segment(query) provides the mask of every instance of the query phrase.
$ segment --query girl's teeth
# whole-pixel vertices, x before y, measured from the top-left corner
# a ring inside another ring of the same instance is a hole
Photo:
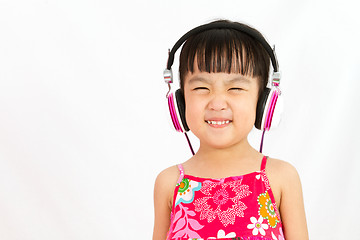
[[[207,123],[214,125],[222,125],[227,124],[231,121],[227,120],[225,121],[207,121]]]

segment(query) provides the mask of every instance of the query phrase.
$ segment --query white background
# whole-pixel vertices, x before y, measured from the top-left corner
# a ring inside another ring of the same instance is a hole
[[[265,136],[264,154],[289,161],[297,168],[302,180],[310,239],[359,239],[360,191],[359,117],[360,22],[356,1],[192,1],[146,0],[122,1],[110,0],[96,1],[62,0],[12,1],[0,1],[0,240],[121,239],[151,239],[153,224],[153,186],[156,175],[164,168],[186,160],[190,155],[185,138],[170,128],[165,97],[167,89],[162,77],[167,58],[167,50],[187,31],[196,26],[220,18],[245,22],[260,30],[271,44],[276,44],[276,51],[283,76],[281,84],[285,99],[285,110],[280,127]],[[254,129],[249,138],[254,147],[258,148],[261,133]],[[192,141],[197,145],[196,139],[191,136]]]

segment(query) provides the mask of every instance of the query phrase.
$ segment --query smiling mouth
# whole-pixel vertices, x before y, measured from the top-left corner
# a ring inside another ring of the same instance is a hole
[[[210,125],[210,126],[217,127],[223,127],[227,125],[232,122],[231,120],[215,121],[210,120],[206,120],[204,121]]]

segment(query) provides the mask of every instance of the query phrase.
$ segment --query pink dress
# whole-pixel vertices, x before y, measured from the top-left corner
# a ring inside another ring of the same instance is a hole
[[[259,239],[270,240],[284,240],[281,220],[269,182],[265,170],[267,157],[263,157],[260,171],[240,176],[218,179],[202,178],[184,174],[182,165],[178,165],[180,172],[180,177],[174,191],[173,205],[171,215],[171,222],[167,237],[167,240],[191,240],[195,239],[208,240],[212,239],[255,240]]]

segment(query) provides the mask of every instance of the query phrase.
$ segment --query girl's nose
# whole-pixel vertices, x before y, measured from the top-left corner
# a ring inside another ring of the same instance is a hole
[[[212,110],[219,111],[227,109],[228,105],[226,98],[221,94],[214,94],[211,99],[208,105],[209,109]]]

